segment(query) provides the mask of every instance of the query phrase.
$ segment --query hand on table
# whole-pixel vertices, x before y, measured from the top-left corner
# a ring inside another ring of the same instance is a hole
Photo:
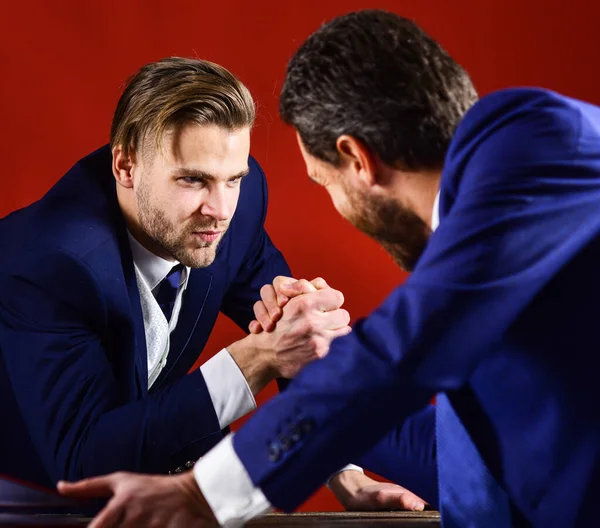
[[[329,487],[346,510],[351,511],[403,510],[423,511],[426,506],[426,502],[405,488],[395,484],[377,481],[358,471],[348,470],[335,475],[330,482]]]
[[[194,478],[192,471],[176,476],[152,476],[121,472],[83,480],[75,483],[59,482],[57,488],[60,493],[70,497],[83,499],[88,498],[111,497],[108,503],[90,524],[88,528],[112,528],[117,527],[132,528],[142,526],[168,528],[190,527],[199,528],[217,527],[218,525]]]

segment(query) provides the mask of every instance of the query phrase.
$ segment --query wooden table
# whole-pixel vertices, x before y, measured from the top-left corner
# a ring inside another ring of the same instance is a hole
[[[440,528],[439,512],[427,511],[423,512],[331,512],[284,514],[277,513],[266,515],[247,524],[248,528],[287,528],[306,527],[331,528],[356,527],[365,528],[393,527],[402,528]],[[61,527],[67,528],[88,526],[90,519],[73,515],[24,515],[4,514],[0,513],[0,527],[33,528],[44,526]]]
[[[394,527],[402,528],[441,527],[439,513],[434,511],[425,512],[326,512],[283,514],[269,514],[248,523],[248,528],[266,528],[270,527],[287,528],[305,527],[332,528],[355,527],[365,528]]]

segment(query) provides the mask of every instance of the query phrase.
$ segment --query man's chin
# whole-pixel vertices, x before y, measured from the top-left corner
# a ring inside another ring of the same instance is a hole
[[[198,248],[193,250],[189,250],[185,255],[181,255],[181,259],[177,259],[184,265],[193,268],[205,268],[211,265],[214,261],[216,257],[216,251],[217,247],[216,244],[214,246]]]

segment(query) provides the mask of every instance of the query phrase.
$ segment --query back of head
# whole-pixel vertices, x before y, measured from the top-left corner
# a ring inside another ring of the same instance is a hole
[[[173,57],[145,65],[131,76],[117,105],[111,128],[111,147],[121,146],[127,153],[131,148],[136,149],[151,140],[156,148],[160,147],[162,136],[167,129],[193,123],[200,125],[216,125],[229,129],[235,129],[253,125],[255,114],[255,104],[246,86],[230,72],[220,65],[204,60]]]
[[[280,112],[283,120],[297,129],[309,154],[333,164],[337,164],[336,139],[344,133],[362,141],[371,151],[388,164],[411,170],[441,168],[452,135],[460,119],[478,97],[467,73],[432,39],[411,20],[380,10],[365,10],[341,16],[326,24],[309,37],[290,61],[280,100]]]

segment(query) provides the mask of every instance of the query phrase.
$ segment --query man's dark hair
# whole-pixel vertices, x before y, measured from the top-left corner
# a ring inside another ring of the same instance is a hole
[[[280,101],[281,118],[298,131],[308,152],[314,156],[335,165],[339,162],[335,141],[340,135],[348,134],[363,142],[369,149],[387,164],[411,170],[441,167],[454,130],[464,114],[477,99],[476,92],[467,73],[441,47],[412,21],[392,13],[379,10],[366,10],[347,14],[331,21],[312,34],[298,50],[289,63]]]

